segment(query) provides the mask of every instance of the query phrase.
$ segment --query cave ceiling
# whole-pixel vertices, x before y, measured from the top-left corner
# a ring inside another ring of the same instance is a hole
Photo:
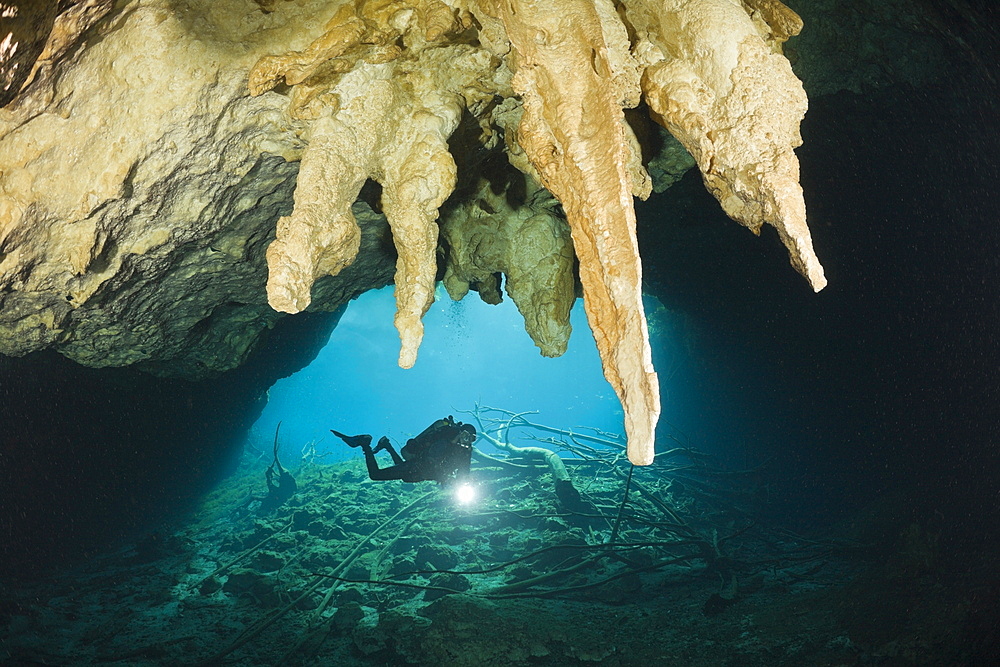
[[[802,61],[823,93],[865,85],[866,69],[848,59],[824,70],[820,35],[785,44],[804,29],[800,15],[777,0],[88,0],[55,2],[0,0],[0,341],[0,354],[18,356],[50,348],[86,366],[137,366],[156,373],[199,379],[237,367],[279,318],[302,311],[333,311],[364,291],[395,283],[401,367],[414,365],[437,281],[457,300],[472,290],[492,304],[505,292],[515,302],[541,354],[557,357],[567,347],[570,308],[580,291],[607,377],[624,405],[631,460],[650,463],[659,399],[642,304],[642,274],[633,201],[661,191],[694,166],[727,215],[756,234],[767,224],[786,247],[791,264],[817,292],[826,284],[808,229],[795,149],[809,101],[790,60]],[[820,24],[835,12],[815,4]]]

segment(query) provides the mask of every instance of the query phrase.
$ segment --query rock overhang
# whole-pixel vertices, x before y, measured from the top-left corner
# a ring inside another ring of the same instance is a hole
[[[488,281],[499,272],[543,353],[558,354],[568,335],[568,309],[575,297],[574,254],[591,326],[609,379],[624,405],[632,461],[650,463],[659,401],[641,299],[641,271],[631,197],[648,196],[652,185],[625,110],[643,103],[696,160],[707,186],[730,216],[755,231],[773,224],[788,249],[793,264],[819,290],[825,281],[811,246],[794,152],[807,99],[779,47],[798,25],[795,14],[777,2],[612,0],[547,3],[523,1],[303,2],[130,2],[113,10],[108,2],[85,0],[50,38],[50,55],[19,95],[0,113],[0,190],[0,325],[5,355],[52,347],[87,365],[143,364],[195,376],[235,367],[282,311],[333,310],[357,294],[394,278],[396,283],[402,366],[413,364],[438,274],[455,297],[472,287],[489,299],[500,295]],[[457,160],[505,175],[459,173],[449,143],[465,117],[475,130],[466,144],[506,160]],[[373,180],[383,188],[377,201],[365,202],[361,190]],[[498,195],[495,184],[516,182],[520,196]]]

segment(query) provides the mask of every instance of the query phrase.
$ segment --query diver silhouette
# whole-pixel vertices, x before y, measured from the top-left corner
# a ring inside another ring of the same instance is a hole
[[[399,480],[410,483],[425,481],[435,481],[444,484],[466,477],[469,473],[473,448],[477,435],[474,425],[457,422],[450,416],[436,421],[414,438],[408,440],[401,450],[402,457],[385,436],[380,438],[375,448],[371,447],[372,436],[367,434],[349,436],[332,429],[332,433],[352,447],[360,447],[364,453],[369,476],[373,480]],[[385,468],[379,467],[375,454],[383,450],[388,451],[395,465]]]

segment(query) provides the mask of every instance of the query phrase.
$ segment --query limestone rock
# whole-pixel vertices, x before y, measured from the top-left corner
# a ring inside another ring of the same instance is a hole
[[[261,58],[250,73],[250,91],[259,95],[282,79],[288,84],[305,83],[308,97],[325,99],[326,109],[321,106],[305,115],[320,115],[313,123],[302,163],[292,214],[279,220],[277,238],[268,251],[268,302],[277,310],[295,314],[309,305],[312,282],[322,275],[335,275],[357,255],[359,232],[348,210],[369,177],[383,185],[382,206],[392,228],[397,254],[395,323],[401,338],[400,367],[412,367],[423,333],[421,318],[433,301],[438,233],[436,222],[439,208],[451,193],[457,177],[447,143],[469,99],[477,97],[480,76],[492,73],[489,53],[464,44],[421,49],[424,41],[440,40],[463,25],[445,4],[430,0],[410,10],[372,1],[342,5],[323,33],[305,51]],[[411,44],[414,59],[400,59],[399,47],[381,48],[400,39]],[[352,51],[357,62],[330,69],[330,62]],[[292,110],[300,115],[308,104],[297,98]]]
[[[801,31],[804,25],[801,17],[779,0],[742,0],[743,8],[753,21],[758,33],[776,53],[781,53],[781,47],[790,37],[798,35]]]
[[[761,20],[755,22],[735,0],[653,0],[629,4],[628,17],[636,30],[647,67],[643,80],[643,91],[648,104],[668,130],[678,138],[696,160],[707,186],[729,216],[757,233],[765,222],[775,227],[788,250],[792,264],[818,292],[827,284],[807,227],[797,159],[792,150],[802,143],[798,128],[807,106],[806,96],[788,61],[774,50],[797,24],[787,10],[779,11],[776,3],[754,2],[756,6],[769,8],[759,13],[778,25],[762,35]]]
[[[281,312],[335,308],[362,291],[386,283],[394,266],[401,366],[413,365],[443,252],[446,286],[456,298],[473,286],[489,299],[499,298],[498,272],[544,354],[557,354],[565,347],[573,289],[568,223],[588,315],[608,380],[624,404],[631,460],[651,463],[659,401],[641,298],[641,270],[632,197],[646,197],[686,168],[681,150],[653,164],[656,184],[642,164],[641,140],[625,116],[643,100],[696,161],[727,214],[756,232],[764,222],[777,228],[795,265],[817,290],[825,282],[809,238],[794,152],[806,99],[780,48],[801,27],[797,15],[777,0],[295,0],[145,0],[51,3],[5,0],[3,7],[33,7],[21,51],[0,50],[0,169],[0,353],[20,355],[50,346],[88,366],[138,364],[155,371],[197,378],[236,366]],[[517,169],[525,197],[518,200],[483,173],[460,173],[455,161],[472,169],[504,159]],[[565,215],[540,191],[538,182],[557,199]],[[384,251],[390,232],[396,256]]]
[[[199,378],[238,366],[258,338],[279,317],[265,302],[263,252],[277,216],[288,210],[297,168],[302,143],[284,114],[285,100],[246,95],[246,73],[260,54],[252,51],[253,24],[234,31],[211,14],[224,3],[202,7],[194,26],[168,2],[142,2],[112,16],[86,36],[88,44],[75,43],[50,65],[60,76],[38,78],[0,114],[0,353],[20,355],[49,346],[90,367],[142,363],[159,372]],[[385,282],[385,253],[367,254],[367,272],[351,276],[332,288],[344,300]],[[369,218],[370,233],[377,236],[380,218]]]
[[[0,14],[14,14],[3,18],[12,26],[9,37],[0,29],[0,39],[7,44],[7,48],[0,48],[0,71],[5,72],[0,77],[0,107],[19,94],[19,105],[29,101],[36,103],[41,96],[51,100],[55,62],[65,63],[70,50],[76,46],[84,33],[112,10],[113,0],[82,0],[68,4],[62,12],[60,3],[54,0],[39,0],[29,3],[21,3],[14,12],[5,6],[0,10]],[[11,56],[13,61],[8,66],[3,62],[5,54]]]
[[[574,256],[569,227],[557,212],[556,201],[529,176],[517,174],[515,182],[498,191],[490,181],[481,179],[475,193],[442,218],[441,231],[446,247],[444,284],[452,299],[461,300],[472,286],[486,303],[500,303],[500,276],[505,278],[504,287],[523,317],[527,331],[544,356],[557,357],[565,352],[571,331],[569,316],[575,299]],[[518,197],[510,191],[523,189],[525,202],[518,207],[511,200]]]
[[[629,54],[627,36],[611,3],[583,1],[551,3],[500,1],[488,11],[502,24],[510,41],[514,88],[523,100],[524,112],[516,137],[543,183],[560,201],[566,212],[580,266],[586,312],[603,362],[605,375],[623,404],[630,459],[637,464],[652,463],[655,425],[659,414],[659,390],[652,363],[641,297],[641,272],[632,199],[635,179],[630,167],[635,162],[630,132],[626,132],[623,106],[638,103],[638,68]]]
[[[672,185],[681,179],[696,163],[689,153],[680,142],[659,125],[655,126],[663,133],[657,138],[663,143],[659,151],[651,158],[646,166],[651,179],[653,192],[660,193],[665,191]]]

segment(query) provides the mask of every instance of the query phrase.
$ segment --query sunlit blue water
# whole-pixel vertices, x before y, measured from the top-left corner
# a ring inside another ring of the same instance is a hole
[[[269,392],[269,403],[256,425],[257,437],[269,438],[280,420],[283,457],[293,463],[303,444],[316,440],[321,451],[332,451],[337,459],[355,455],[329,433],[330,428],[351,434],[368,433],[403,442],[437,419],[452,413],[460,420],[473,422],[472,417],[461,413],[479,404],[514,411],[538,411],[531,419],[558,428],[590,427],[621,434],[623,413],[616,396],[604,378],[595,344],[587,324],[582,302],[578,299],[571,316],[573,331],[566,354],[556,359],[542,357],[524,329],[523,320],[510,299],[494,307],[473,296],[456,303],[439,289],[438,298],[424,318],[425,334],[415,367],[405,370],[397,366],[399,339],[392,322],[395,307],[392,286],[367,293],[351,303],[324,349],[307,368],[275,384]]]

